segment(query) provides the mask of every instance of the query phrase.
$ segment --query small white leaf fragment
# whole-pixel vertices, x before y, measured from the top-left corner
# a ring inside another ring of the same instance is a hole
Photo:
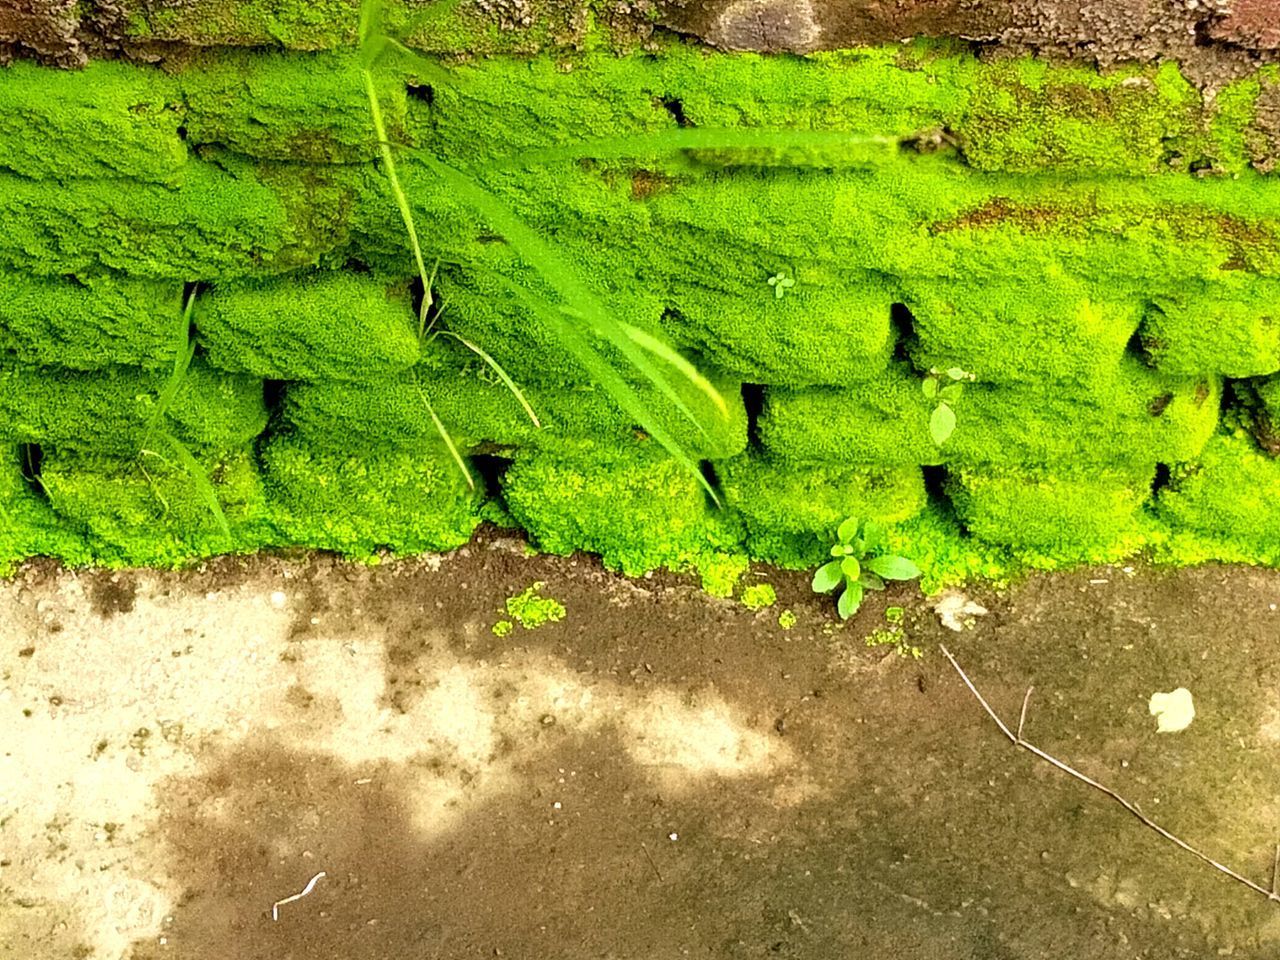
[[[954,631],[959,632],[974,625],[974,618],[988,614],[987,609],[958,591],[948,590],[941,594],[934,602],[934,609],[942,625]]]
[[[1156,692],[1151,697],[1149,703],[1149,712],[1157,718],[1157,731],[1170,733],[1184,731],[1194,719],[1195,713],[1192,696],[1189,690],[1180,687],[1169,693]]]

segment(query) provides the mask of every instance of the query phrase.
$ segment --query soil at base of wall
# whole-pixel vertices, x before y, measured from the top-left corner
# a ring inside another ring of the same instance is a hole
[[[488,531],[455,554],[360,567],[324,557],[228,559],[188,573],[69,571],[33,564],[0,586],[0,714],[7,782],[0,803],[0,955],[202,960],[274,958],[828,958],[1269,957],[1280,943],[1280,907],[1171,846],[1105,797],[1009,746],[937,649],[946,642],[996,709],[1011,723],[1031,683],[1027,738],[1137,801],[1148,815],[1265,886],[1280,833],[1275,756],[1280,746],[1280,572],[1218,567],[1166,572],[1122,566],[1037,577],[1006,591],[972,588],[968,597],[989,611],[953,633],[911,586],[898,587],[842,625],[801,576],[754,569],[745,582],[773,584],[779,603],[759,611],[708,596],[675,576],[630,580],[602,571],[591,558],[526,557],[521,543]],[[564,619],[495,636],[506,600],[534,584],[565,607]],[[1196,697],[1197,719],[1181,734],[1157,734],[1147,698],[1182,685]],[[865,642],[886,627],[886,607],[904,607],[904,642],[924,650],[919,660]],[[323,871],[308,895],[271,908]]]

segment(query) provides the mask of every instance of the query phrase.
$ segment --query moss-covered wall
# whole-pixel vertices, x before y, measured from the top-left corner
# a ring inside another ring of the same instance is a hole
[[[831,528],[848,514],[879,517],[934,579],[1153,552],[1167,559],[1280,561],[1280,471],[1272,374],[1280,373],[1280,190],[1258,104],[1280,86],[1278,68],[1262,67],[1206,97],[1171,62],[1106,70],[1020,59],[986,62],[951,44],[921,42],[798,57],[723,54],[667,39],[623,56],[605,49],[489,57],[379,73],[376,85],[427,261],[439,261],[440,327],[483,347],[519,382],[544,424],[535,429],[498,377],[454,339],[419,339],[414,262],[386,180],[354,52],[216,48],[150,65],[101,59],[76,72],[17,62],[0,74],[0,560],[50,553],[74,562],[169,563],[226,551],[301,544],[353,553],[446,549],[465,541],[481,517],[521,525],[547,550],[589,549],[633,573],[661,564],[701,566],[712,578],[729,575],[747,556],[800,566],[818,559]],[[694,388],[684,399],[710,429],[696,431],[656,389],[638,388],[664,425],[707,466],[724,507],[616,406],[527,309],[545,284],[459,184],[480,184],[538,234],[616,315],[685,353],[730,400],[727,418]],[[956,404],[956,432],[941,447],[931,439],[924,376],[957,366],[973,376]],[[185,343],[184,291],[192,293],[196,356],[171,404],[161,398]],[[469,490],[439,440],[434,410],[489,484]],[[203,466],[231,527],[229,537],[177,451],[156,438],[170,435]]]

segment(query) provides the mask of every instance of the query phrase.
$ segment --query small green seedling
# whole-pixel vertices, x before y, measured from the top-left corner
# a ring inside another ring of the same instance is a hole
[[[922,384],[922,389],[925,397],[936,403],[929,420],[930,435],[936,445],[940,447],[949,439],[956,427],[956,415],[952,406],[960,398],[966,381],[974,380],[975,376],[958,367],[953,367],[944,372],[932,368]]]
[[[775,298],[781,300],[784,296],[786,291],[795,285],[796,281],[780,272],[768,279],[769,285],[773,287],[775,291]]]
[[[842,588],[837,606],[840,617],[846,620],[858,610],[867,590],[884,590],[884,580],[911,580],[920,576],[921,572],[914,562],[904,557],[884,553],[887,544],[883,529],[874,522],[848,518],[837,529],[837,542],[830,550],[832,560],[819,567],[813,578],[812,587],[815,592],[826,593]]]

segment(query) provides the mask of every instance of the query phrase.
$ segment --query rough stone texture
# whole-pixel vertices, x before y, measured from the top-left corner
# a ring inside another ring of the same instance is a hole
[[[4,63],[17,56],[34,56],[46,61],[65,66],[75,66],[84,63],[84,55],[77,37],[78,17],[76,0],[0,0],[0,63]]]

